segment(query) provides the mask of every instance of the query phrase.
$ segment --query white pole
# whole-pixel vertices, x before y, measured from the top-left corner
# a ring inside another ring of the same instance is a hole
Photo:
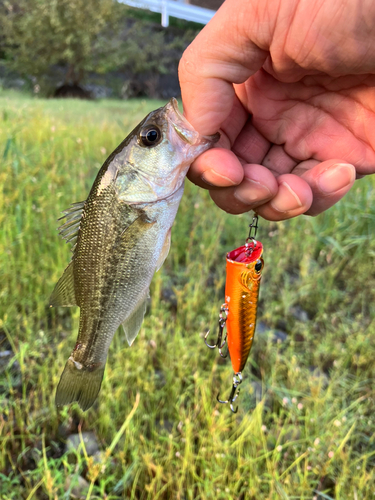
[[[168,27],[169,25],[169,19],[168,12],[167,8],[168,4],[167,0],[162,0],[162,18],[161,22],[163,27]]]

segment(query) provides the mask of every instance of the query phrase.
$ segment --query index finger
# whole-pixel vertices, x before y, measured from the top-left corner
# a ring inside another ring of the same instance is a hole
[[[253,2],[240,2],[232,0],[227,0],[207,25],[186,50],[181,59],[179,67],[179,75],[184,111],[187,118],[197,131],[204,135],[216,133],[231,112],[235,95],[233,84],[239,84],[244,82],[253,74],[261,68],[268,54],[267,40],[255,42],[250,39],[249,33],[253,33],[255,39],[259,26],[259,8],[254,7]],[[263,31],[263,38],[269,38]]]

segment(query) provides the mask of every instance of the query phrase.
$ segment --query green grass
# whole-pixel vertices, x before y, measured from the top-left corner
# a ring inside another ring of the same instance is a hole
[[[34,99],[5,91],[0,96],[0,349],[14,352],[7,365],[0,360],[0,499],[70,499],[69,478],[73,481],[82,475],[90,486],[81,498],[92,499],[262,500],[267,499],[371,499],[375,490],[374,388],[375,326],[374,300],[375,296],[375,202],[373,178],[359,180],[347,199],[317,218],[300,217],[283,223],[260,222],[259,238],[265,246],[265,264],[259,309],[259,321],[288,333],[285,342],[273,342],[271,334],[257,334],[244,374],[238,414],[232,415],[228,408],[215,402],[218,391],[224,397],[230,392],[232,371],[229,359],[222,361],[217,352],[206,349],[202,337],[209,327],[215,332],[219,309],[224,297],[225,252],[242,244],[252,215],[230,216],[216,208],[207,193],[188,183],[173,231],[171,253],[161,271],[153,278],[151,306],[139,335],[129,350],[119,330],[112,344],[101,391],[93,408],[83,414],[76,405],[57,412],[54,406],[54,392],[67,357],[75,343],[79,309],[48,309],[48,297],[70,258],[69,246],[58,237],[56,220],[70,203],[84,200],[103,160],[147,112],[161,104],[156,101],[113,101],[89,102]],[[96,457],[63,453],[66,436],[82,431],[94,431],[103,454]],[[308,313],[308,321],[300,321],[293,312],[297,306]]]

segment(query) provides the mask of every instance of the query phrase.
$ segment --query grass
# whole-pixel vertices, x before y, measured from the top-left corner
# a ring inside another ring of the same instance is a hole
[[[181,500],[260,499],[374,499],[375,484],[374,393],[375,320],[374,308],[375,212],[374,179],[359,180],[349,197],[318,218],[301,218],[276,224],[261,220],[259,237],[265,246],[265,267],[262,281],[258,321],[267,326],[265,333],[258,333],[247,364],[237,415],[216,402],[216,394],[229,395],[232,372],[230,363],[205,347],[202,337],[209,327],[214,330],[223,298],[225,252],[242,244],[251,215],[231,216],[219,211],[205,192],[188,183],[174,227],[170,256],[153,281],[150,307],[140,334],[130,350],[119,330],[113,342],[99,399],[86,414],[74,406],[55,411],[54,391],[77,334],[79,309],[48,309],[48,297],[70,258],[69,247],[58,236],[56,219],[69,204],[84,199],[102,162],[141,118],[161,103],[154,101],[111,101],[91,102],[44,100],[4,91],[0,95],[0,308],[0,351],[12,351],[0,359],[0,499],[177,499]],[[69,454],[63,447],[69,434],[94,431],[101,451],[92,458],[83,449]],[[77,494],[72,487],[84,477],[86,489]],[[275,329],[287,332],[287,339],[275,341]]]

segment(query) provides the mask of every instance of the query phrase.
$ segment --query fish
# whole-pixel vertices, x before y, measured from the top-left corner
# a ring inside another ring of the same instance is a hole
[[[87,199],[83,202],[75,203],[63,213],[64,224],[59,227],[60,235],[72,244],[72,259],[54,288],[50,301],[50,307],[80,307],[79,329],[76,344],[67,361],[56,391],[55,402],[58,407],[77,401],[83,411],[89,409],[96,399],[100,390],[110,344],[116,331],[121,325],[127,342],[132,345],[140,329],[145,315],[151,281],[155,272],[160,269],[169,252],[171,239],[171,230],[184,189],[184,180],[190,165],[201,153],[213,147],[220,137],[219,133],[211,136],[201,136],[180,112],[176,99],[172,98],[165,106],[151,112],[143,119],[106,160],[97,175]]]
[[[242,381],[242,372],[245,367],[252,345],[255,333],[260,285],[264,263],[263,258],[263,244],[251,236],[245,244],[227,253],[226,258],[226,270],[225,301],[221,306],[219,318],[219,332],[216,343],[212,345],[207,343],[208,331],[205,337],[205,344],[212,349],[218,347],[221,357],[227,357],[222,353],[222,349],[226,343],[234,372],[232,389],[228,400],[216,399],[221,403],[229,403],[233,413],[238,412],[232,407],[239,394],[239,386]],[[257,215],[252,223],[257,222]],[[224,329],[226,333],[223,340]]]

